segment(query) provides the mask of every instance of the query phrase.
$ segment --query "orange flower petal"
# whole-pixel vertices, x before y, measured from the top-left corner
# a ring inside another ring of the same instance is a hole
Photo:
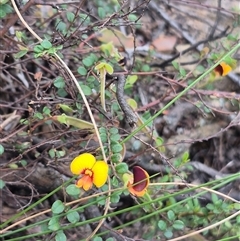
[[[93,182],[96,187],[98,187],[98,188],[102,186],[106,183],[108,175],[108,166],[106,162],[102,161],[96,161],[96,162],[92,168],[93,176]]]
[[[224,62],[222,62],[217,66],[216,66],[214,70],[217,75],[220,76],[226,76],[231,70],[232,72],[232,67]]]
[[[140,197],[144,195],[146,191],[149,184],[149,176],[147,172],[142,168],[138,166],[134,166],[133,169],[133,183],[129,183],[128,185],[128,189],[133,195],[138,196]]]
[[[147,189],[143,189],[142,191],[137,191],[135,190],[133,185],[130,184],[128,187],[128,191],[135,196],[140,197],[144,196],[144,194],[145,194]]]
[[[80,188],[82,188],[86,191],[87,191],[91,188],[92,188],[93,181],[91,177],[89,175],[85,175],[79,179],[76,183],[76,186]]]
[[[70,165],[70,169],[73,174],[78,175],[82,173],[85,169],[92,169],[96,161],[95,157],[91,154],[89,153],[85,153],[78,156],[72,161]]]

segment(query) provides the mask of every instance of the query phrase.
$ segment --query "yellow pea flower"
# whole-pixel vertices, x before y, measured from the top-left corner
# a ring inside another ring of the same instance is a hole
[[[130,173],[125,173],[123,176],[124,183],[125,183],[130,193],[136,196],[141,197],[145,194],[149,185],[149,175],[144,169],[139,166],[134,166],[133,169],[133,173],[129,174]]]
[[[92,188],[93,184],[98,188],[99,188],[105,184],[107,180],[108,174],[108,167],[107,163],[101,160],[97,161],[93,155],[89,153],[84,153],[74,158],[70,165],[70,168],[71,172],[75,175],[79,175],[79,179],[76,182],[76,186],[80,188],[82,188],[86,191]]]

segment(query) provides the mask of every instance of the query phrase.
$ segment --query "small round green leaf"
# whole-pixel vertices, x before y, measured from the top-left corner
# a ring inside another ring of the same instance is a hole
[[[66,191],[70,196],[76,196],[80,195],[80,189],[74,184],[69,184],[71,185],[67,186]]]
[[[0,154],[1,156],[4,152],[4,148],[0,143]]]
[[[175,219],[175,215],[173,211],[171,210],[170,209],[167,213],[168,218],[171,222],[172,221]]]
[[[169,239],[172,238],[173,234],[172,230],[171,229],[167,229],[164,233],[164,236]]]
[[[118,134],[118,129],[114,127],[113,127],[111,128],[110,128],[109,132],[112,134]]]
[[[121,138],[122,137],[118,134],[112,134],[114,135],[110,135],[110,139],[111,141],[115,141],[115,142],[120,140]]]
[[[105,133],[101,133],[100,136],[101,140],[103,143],[107,143],[108,137],[107,139],[107,134]]]
[[[57,231],[55,238],[55,241],[67,241],[67,238],[63,231],[64,230],[61,230]]]
[[[158,223],[158,225],[159,229],[163,231],[166,230],[167,226],[166,222],[162,220],[161,219]]]
[[[41,42],[41,46],[45,49],[50,49],[52,46],[51,42],[50,42],[46,39],[45,39]]]
[[[41,45],[36,45],[34,48],[34,52],[37,53],[41,53],[45,50],[44,49]]]
[[[128,165],[125,163],[118,163],[120,164],[116,165],[115,169],[118,174],[123,174],[127,172],[128,170]]]
[[[102,19],[104,19],[106,17],[106,13],[104,8],[103,7],[99,7],[98,10],[98,16]]]
[[[86,85],[81,85],[82,90],[85,95],[88,96],[92,94],[92,92],[91,88]]]
[[[60,229],[59,218],[57,217],[52,217],[48,223],[48,229],[55,231],[59,230]]]
[[[177,230],[183,230],[185,225],[184,224],[181,220],[175,220],[173,224],[173,228]]]
[[[78,71],[79,74],[85,76],[87,73],[87,69],[85,68],[86,67],[80,66],[77,71]]]
[[[121,144],[117,143],[113,143],[115,144],[111,144],[111,149],[113,153],[117,153],[121,152],[123,148]]]
[[[83,63],[86,67],[90,67],[94,64],[94,60],[89,56],[87,57],[82,60]]]
[[[54,86],[57,88],[61,88],[61,89],[65,87],[65,82],[63,78],[61,77],[57,77],[54,82]]]
[[[4,185],[5,187],[5,182],[4,181],[0,179],[0,189],[3,189]]]
[[[55,214],[59,214],[63,212],[65,208],[64,203],[63,205],[62,201],[58,200],[56,200],[53,204],[51,208],[52,212]]]
[[[70,12],[68,12],[67,13],[66,12],[67,18],[69,22],[73,22],[73,21],[75,17],[74,13]]]
[[[118,192],[114,193],[113,193],[110,198],[111,203],[118,203],[120,199],[120,193],[116,193]]]
[[[102,238],[100,237],[96,237],[92,240],[95,241],[102,241]]]
[[[122,155],[120,153],[116,153],[111,156],[111,161],[114,163],[118,163],[122,161]]]
[[[69,211],[67,214],[67,218],[70,223],[76,223],[80,220],[80,216],[78,212],[76,211]]]
[[[115,239],[113,238],[107,238],[106,241],[115,241]]]

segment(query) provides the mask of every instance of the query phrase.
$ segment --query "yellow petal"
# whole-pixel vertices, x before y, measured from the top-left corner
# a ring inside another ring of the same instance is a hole
[[[232,71],[232,69],[230,65],[229,65],[224,62],[223,61],[220,65],[222,66],[223,71],[222,76],[226,76],[228,73]]]
[[[72,173],[78,175],[82,173],[85,169],[92,169],[96,161],[95,157],[91,154],[89,153],[85,153],[78,156],[72,161],[70,165],[70,169]]]
[[[108,175],[108,166],[106,162],[102,161],[96,161],[96,162],[92,169],[93,173],[93,182],[95,186],[99,188],[100,187],[104,185],[106,183]]]

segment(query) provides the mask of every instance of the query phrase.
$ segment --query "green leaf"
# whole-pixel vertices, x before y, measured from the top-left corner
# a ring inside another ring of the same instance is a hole
[[[7,166],[9,166],[9,168],[13,169],[17,169],[18,167],[19,166],[15,163],[11,163]]]
[[[95,241],[103,241],[101,237],[96,237],[92,240]]]
[[[40,43],[43,48],[46,49],[50,49],[52,46],[51,42],[46,39],[45,39]]]
[[[116,192],[115,192],[110,196],[110,199],[111,203],[118,203],[120,199],[120,193]]]
[[[108,138],[106,133],[101,133],[100,136],[101,140],[103,143],[107,143]]]
[[[78,212],[76,211],[74,211],[70,210],[67,214],[67,218],[70,223],[76,223],[80,220],[80,216]]]
[[[121,152],[123,148],[121,144],[117,143],[113,144],[111,144],[111,150],[113,153],[117,153]]]
[[[163,231],[166,230],[167,226],[166,222],[162,220],[161,219],[158,223],[158,225],[159,229]]]
[[[184,225],[183,221],[179,220],[175,220],[173,224],[173,228],[177,230],[183,230],[185,225]]]
[[[188,153],[187,151],[183,153],[182,157],[182,161],[183,163],[187,163],[189,160],[189,151]]]
[[[56,241],[67,241],[67,238],[63,231],[64,230],[61,230],[57,231],[55,238]]]
[[[5,187],[5,182],[4,181],[0,179],[0,189],[3,189],[4,185]]]
[[[213,194],[212,192],[211,197],[213,204],[214,204],[218,203],[219,199],[217,195],[214,193]]]
[[[114,163],[120,163],[118,162],[122,161],[122,159],[123,159],[121,154],[120,153],[116,153],[111,156],[111,161]]]
[[[107,129],[104,127],[100,127],[99,129],[99,133],[107,133]]]
[[[49,49],[48,48],[47,53],[51,55],[51,54],[55,54],[57,51],[58,50],[54,47],[53,47]]]
[[[118,141],[122,138],[121,137],[119,134],[112,134],[114,135],[110,135],[110,140],[113,141],[117,142]]]
[[[35,114],[34,112],[34,117],[41,120],[45,118],[43,116],[40,112],[36,112]]]
[[[180,67],[179,70],[181,77],[185,77],[186,75],[186,70],[184,68]]]
[[[146,64],[144,64],[141,69],[143,72],[147,72],[151,70],[150,66]]]
[[[113,177],[111,183],[113,186],[114,187],[119,187],[119,183],[118,179],[114,176]]]
[[[45,50],[44,49],[41,45],[38,45],[34,46],[34,52],[37,53],[41,53]]]
[[[66,15],[69,22],[73,22],[75,17],[75,15],[71,12],[67,12]]]
[[[239,225],[240,223],[240,216],[239,214],[236,218],[236,221]]]
[[[61,150],[56,152],[58,158],[64,157],[66,155],[66,151],[65,150]]]
[[[48,152],[49,155],[52,159],[55,158],[56,154],[55,149],[50,149]]]
[[[136,75],[129,75],[127,78],[126,83],[124,89],[131,88],[137,80],[138,78],[138,76]]]
[[[60,229],[59,218],[54,216],[55,217],[52,217],[48,223],[48,228],[51,230],[56,231]]]
[[[46,105],[43,109],[43,113],[49,116],[51,112],[51,111]]]
[[[115,169],[118,174],[123,174],[127,172],[128,172],[128,165],[125,163],[120,163],[116,165]]]
[[[91,95],[92,93],[92,91],[90,87],[86,85],[82,85],[81,83],[80,87],[81,86],[83,93],[87,96]]]
[[[0,0],[0,5],[6,4],[9,0]]]
[[[6,17],[6,15],[13,12],[13,7],[12,9],[11,5],[7,4],[1,4],[0,9],[0,18],[2,18]]]
[[[1,156],[4,152],[4,148],[0,143],[0,154]]]
[[[54,86],[57,88],[61,88],[61,89],[65,87],[65,83],[64,79],[60,76],[58,77],[54,80]]]
[[[21,160],[19,161],[23,167],[27,166],[27,164],[28,164],[26,160]]]
[[[114,127],[110,128],[109,132],[112,134],[117,134],[118,133],[118,129]]]
[[[172,61],[172,63],[173,67],[177,70],[179,70],[179,65],[177,61]]]
[[[74,111],[69,105],[63,104],[58,104],[58,108],[59,106],[66,114],[71,113],[75,112]]]
[[[65,208],[65,205],[61,202],[63,201],[57,200],[56,200],[53,204],[51,208],[52,212],[55,214],[59,214],[63,212]]]
[[[59,122],[63,124],[70,125],[71,125],[80,129],[90,129],[94,128],[93,124],[89,122],[83,120],[70,116],[68,116],[64,114],[61,115],[57,116],[54,116],[53,118],[54,120]]]
[[[62,32],[64,35],[66,33],[67,25],[63,22],[61,21],[57,23],[56,30]]]
[[[167,229],[164,233],[164,236],[169,239],[172,238],[173,234],[172,230],[171,229]]]
[[[111,74],[109,75],[113,74],[114,70],[112,66],[110,64],[106,63],[105,66],[105,68],[108,74]]]
[[[98,204],[98,205],[103,206],[106,204],[105,200],[107,200],[101,196],[100,196],[96,198],[96,200]]]
[[[67,96],[68,94],[63,88],[59,88],[57,91],[57,93],[60,97],[64,97],[63,98]]]
[[[94,63],[93,59],[92,58],[88,56],[89,57],[87,57],[82,60],[83,64],[87,67],[91,67]]]
[[[170,209],[167,213],[168,218],[171,222],[172,221],[175,219],[175,215],[173,211],[171,210]]]
[[[113,238],[107,238],[106,241],[115,241],[115,239]]]
[[[136,15],[134,14],[129,14],[128,17],[130,21],[134,22],[138,19],[140,18]]]
[[[67,186],[66,191],[70,196],[79,196],[80,194],[80,189],[74,184],[69,184],[71,185]]]
[[[87,73],[87,69],[85,68],[86,67],[80,66],[77,71],[78,71],[79,74],[85,76]]]
[[[28,50],[27,48],[26,50],[22,50],[15,54],[14,55],[15,58],[18,59],[22,57],[27,54]]]
[[[106,13],[104,8],[102,7],[98,7],[98,16],[102,19],[104,19],[106,17]]]

